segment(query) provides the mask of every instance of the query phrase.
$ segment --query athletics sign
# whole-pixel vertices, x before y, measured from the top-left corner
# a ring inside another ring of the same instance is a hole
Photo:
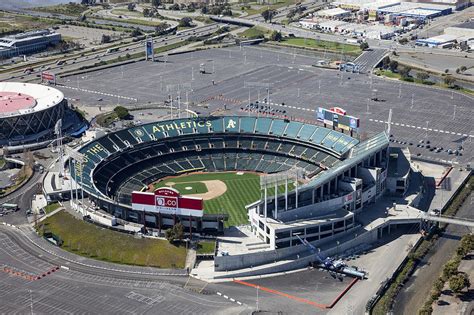
[[[134,210],[155,213],[173,214],[185,216],[190,216],[203,217],[203,202],[202,198],[191,197],[187,196],[181,196],[178,191],[172,188],[159,188],[154,193],[148,192],[132,192],[132,209]]]
[[[56,85],[56,75],[52,73],[43,71],[42,73],[41,71],[41,78],[42,82],[47,82]]]

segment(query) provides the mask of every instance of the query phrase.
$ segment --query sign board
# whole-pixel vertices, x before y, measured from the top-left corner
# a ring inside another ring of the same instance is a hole
[[[48,72],[43,72],[45,71],[41,72],[41,78],[42,82],[46,82],[51,83],[55,85],[56,85],[56,78],[55,74]]]
[[[146,60],[148,60],[150,57],[153,62],[154,60],[154,49],[153,40],[154,39],[150,38],[146,40],[145,49],[146,56]]]
[[[203,199],[189,196],[181,196],[179,192],[172,188],[159,188],[154,193],[150,192],[132,192],[132,210],[143,211],[151,213],[156,213],[173,214],[183,216],[188,216],[203,217]]]
[[[340,114],[346,111],[341,108],[337,107],[331,108],[334,110],[330,110],[320,107],[319,106],[317,113],[317,120],[322,122],[328,125],[348,131],[353,130],[357,131],[360,126],[360,122],[359,118],[358,118],[344,114]]]

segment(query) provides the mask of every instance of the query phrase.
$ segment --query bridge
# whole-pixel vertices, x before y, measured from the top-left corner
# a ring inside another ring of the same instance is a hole
[[[427,214],[422,218],[425,220],[444,223],[460,225],[468,227],[472,229],[474,229],[474,220],[469,219],[465,218],[461,218],[448,216],[439,216]]]
[[[411,206],[405,205],[399,205],[397,204],[394,209],[396,212],[403,213],[403,218],[401,218],[399,214],[400,219],[413,222],[417,220],[423,220],[433,222],[438,222],[443,223],[460,225],[465,226],[469,228],[474,229],[474,220],[472,219],[455,217],[449,216],[437,215],[429,213],[424,212],[418,209]],[[392,218],[395,220],[398,218]]]

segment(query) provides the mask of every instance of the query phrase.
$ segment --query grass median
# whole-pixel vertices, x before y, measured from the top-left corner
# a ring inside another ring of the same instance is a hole
[[[312,39],[293,37],[295,38],[286,38],[280,42],[271,42],[272,44],[291,47],[302,48],[321,51],[326,51],[346,54],[358,56],[362,51],[358,45],[347,44],[336,42],[327,41],[316,39]]]
[[[83,256],[109,262],[133,265],[147,266],[161,268],[184,268],[186,256],[186,250],[185,246],[176,246],[164,240],[148,239],[137,238],[131,235],[110,230],[75,218],[65,211],[61,211],[43,221],[38,228],[40,234],[47,232],[51,232],[60,237],[63,241],[61,248],[70,252]]]

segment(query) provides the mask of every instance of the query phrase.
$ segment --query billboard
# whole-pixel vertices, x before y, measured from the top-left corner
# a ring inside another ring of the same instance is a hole
[[[41,78],[42,82],[46,82],[54,84],[56,84],[56,78],[55,74],[48,72],[43,72],[45,71],[41,72]]]
[[[154,53],[153,40],[154,39],[150,38],[146,40],[145,49],[146,56],[146,60],[148,60],[150,57],[152,61],[153,59],[154,61]]]
[[[153,192],[132,192],[132,210],[143,211],[154,213],[174,214],[184,216],[188,216],[203,217],[203,199],[189,196],[181,196],[178,191],[172,188],[160,188]]]
[[[329,110],[318,106],[317,115],[317,120],[334,127],[349,131],[352,130],[356,130],[360,127],[360,122],[359,118],[347,115],[341,114],[346,112],[343,109],[338,107],[334,107],[333,109],[337,109],[337,111]]]

